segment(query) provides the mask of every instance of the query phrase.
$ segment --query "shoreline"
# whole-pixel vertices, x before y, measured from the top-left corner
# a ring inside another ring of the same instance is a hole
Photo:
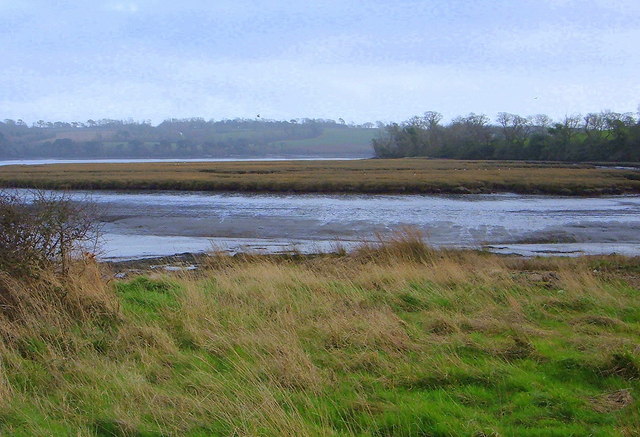
[[[584,197],[594,197],[636,195],[640,195],[640,187],[609,187],[595,188],[565,187],[553,188],[549,187],[521,188],[514,186],[472,187],[461,186],[451,187],[404,187],[396,189],[371,189],[359,187],[339,188],[306,188],[286,187],[250,188],[239,186],[215,186],[184,184],[165,186],[160,183],[133,185],[126,183],[109,183],[98,186],[94,184],[85,182],[59,183],[38,183],[34,184],[17,182],[13,183],[0,180],[0,189],[37,189],[65,191],[70,190],[103,192],[104,191],[115,191],[128,193],[141,192],[203,192],[217,194],[241,194],[316,195],[329,194],[398,195],[467,195],[490,194],[509,194],[551,196]]]
[[[97,260],[98,264],[106,267],[112,272],[115,279],[125,279],[141,275],[156,274],[184,273],[198,271],[216,264],[216,261],[232,262],[239,260],[250,261],[283,262],[302,263],[322,259],[328,259],[353,258],[358,248],[354,251],[341,252],[295,253],[259,253],[243,252],[231,254],[208,252],[187,252],[166,256],[154,256],[136,259],[122,260]],[[508,260],[521,260],[552,259],[597,260],[618,259],[622,258],[631,260],[640,259],[638,255],[633,256],[619,253],[603,254],[597,254],[581,253],[577,255],[568,256],[561,253],[549,253],[533,256],[529,256],[516,253],[505,253],[489,250],[485,248],[443,248],[429,248],[436,254],[443,256],[457,255],[461,256],[470,255],[492,257]],[[371,250],[371,247],[364,246],[359,249]]]

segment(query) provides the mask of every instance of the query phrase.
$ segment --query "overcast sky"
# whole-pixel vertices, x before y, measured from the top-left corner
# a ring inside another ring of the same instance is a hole
[[[258,0],[165,1],[155,0],[0,0],[0,119],[85,121],[90,118],[129,118],[159,122],[164,118],[198,116],[215,119],[257,116],[279,120],[299,117],[344,119],[357,122],[401,120],[428,110],[437,110],[449,117],[471,112],[493,115],[500,111],[528,114],[545,113],[553,116],[604,109],[635,112],[640,102],[640,0],[330,0],[308,1]]]

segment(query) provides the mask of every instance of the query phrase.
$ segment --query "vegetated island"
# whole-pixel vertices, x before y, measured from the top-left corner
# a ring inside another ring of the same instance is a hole
[[[10,435],[66,435],[70,430],[81,435],[435,435],[586,435],[633,436],[640,427],[640,353],[637,340],[640,333],[640,266],[638,258],[521,259],[468,251],[434,251],[410,235],[377,247],[364,247],[354,253],[308,257],[258,256],[212,256],[198,272],[166,273],[151,272],[124,280],[112,280],[108,268],[88,259],[71,264],[66,274],[44,269],[21,277],[0,274],[0,349],[3,355],[0,376],[0,433]]]
[[[427,194],[446,193],[455,194],[512,192],[517,193],[591,196],[611,194],[640,193],[640,173],[632,168],[624,169],[608,168],[591,164],[577,164],[545,162],[436,160],[421,158],[377,159],[349,161],[301,161],[169,163],[85,164],[66,164],[21,166],[15,165],[0,167],[0,186],[19,188],[127,190],[181,190],[204,191],[268,192],[321,193],[372,193]]]

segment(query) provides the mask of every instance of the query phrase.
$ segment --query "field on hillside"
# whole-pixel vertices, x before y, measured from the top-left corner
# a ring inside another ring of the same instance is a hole
[[[93,262],[80,263],[66,279],[43,273],[37,278],[16,280],[1,275],[0,338],[0,432],[5,435],[192,436],[226,435],[527,436],[637,436],[640,425],[640,260],[617,257],[566,259],[518,259],[473,252],[433,252],[414,237],[405,236],[381,249],[364,248],[354,254],[311,257],[212,257],[204,270],[183,274],[142,276],[114,282]]]
[[[0,186],[12,187],[89,189],[245,191],[252,192],[389,193],[479,193],[502,192],[571,195],[590,195],[640,193],[640,172],[632,170],[603,169],[588,165],[514,162],[437,160],[414,158],[389,160],[244,162],[193,163],[81,164],[71,164],[0,167]]]
[[[279,153],[290,154],[332,156],[349,156],[349,155],[366,157],[373,156],[373,152],[371,141],[378,134],[378,129],[354,128],[347,129],[341,128],[325,128],[320,136],[314,138],[299,140],[278,141],[268,144],[277,151],[279,147]]]
[[[321,134],[316,137],[299,140],[285,140],[275,141],[262,145],[264,133],[259,131],[241,130],[211,135],[209,141],[214,142],[229,142],[245,140],[253,144],[247,148],[253,156],[267,156],[271,155],[282,156],[316,156],[339,157],[372,157],[373,153],[371,142],[378,132],[376,129],[356,128],[324,128]],[[127,147],[127,141],[109,141],[104,143],[104,154],[111,155],[117,153],[118,149]],[[179,146],[173,141],[166,150],[169,155],[175,156],[181,152]],[[144,143],[148,150],[153,150],[156,143],[151,140]],[[230,147],[227,154],[233,154],[234,150]]]
[[[252,153],[258,155],[269,154],[321,156],[344,156],[368,157],[373,156],[373,151],[371,141],[379,133],[377,129],[358,128],[354,127],[348,128],[337,128],[325,127],[319,135],[312,138],[297,140],[286,140],[274,141],[263,145],[265,132],[248,129],[213,134],[209,136],[209,142],[230,142],[244,140],[255,144],[251,147]],[[126,143],[120,142],[104,143],[107,149]],[[176,143],[171,143],[172,152],[178,151]],[[153,141],[147,144],[152,145]],[[232,153],[233,149],[228,151]]]
[[[141,123],[102,120],[98,125],[89,126],[83,123],[66,124],[61,122],[57,126],[43,122],[37,127],[0,122],[0,157],[13,159],[40,158],[112,158],[135,157],[142,158],[193,157],[217,157],[248,156],[252,157],[283,156],[373,157],[372,139],[378,135],[379,129],[344,125],[325,120],[307,120],[287,122],[268,120],[225,120],[216,122],[199,119],[174,120],[165,121],[157,126]]]

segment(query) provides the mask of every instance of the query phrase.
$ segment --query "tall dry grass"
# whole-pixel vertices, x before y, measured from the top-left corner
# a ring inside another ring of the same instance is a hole
[[[61,275],[54,270],[38,270],[28,277],[17,278],[0,272],[0,337],[5,343],[11,344],[26,338],[49,340],[54,336],[66,337],[67,330],[79,323],[102,321],[110,321],[118,318],[118,302],[110,287],[106,282],[99,266],[95,261],[77,262],[67,274]]]

